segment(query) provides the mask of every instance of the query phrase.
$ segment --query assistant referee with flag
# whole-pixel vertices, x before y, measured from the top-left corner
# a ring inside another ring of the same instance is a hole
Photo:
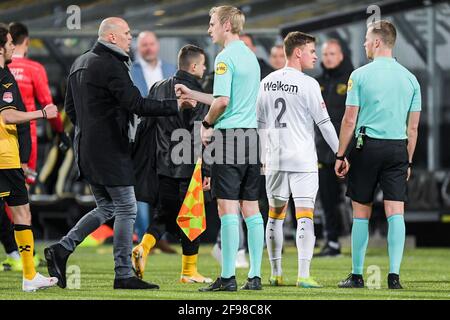
[[[340,288],[364,288],[363,274],[365,254],[369,237],[369,225],[375,189],[379,185],[383,193],[385,210],[388,223],[388,250],[390,262],[388,280],[388,289],[402,289],[399,277],[405,239],[404,206],[407,194],[407,181],[411,173],[412,161],[417,139],[421,105],[421,96],[420,87],[415,76],[393,58],[393,49],[396,38],[396,30],[393,24],[385,20],[369,24],[364,44],[367,56],[372,62],[354,71],[349,79],[345,114],[341,125],[339,149],[336,158],[335,170],[337,175],[342,177],[349,172],[347,196],[352,199],[353,213],[352,242],[352,272],[348,278],[339,283]],[[350,168],[343,162],[345,153],[354,134],[356,138],[356,145],[352,147],[349,154]]]

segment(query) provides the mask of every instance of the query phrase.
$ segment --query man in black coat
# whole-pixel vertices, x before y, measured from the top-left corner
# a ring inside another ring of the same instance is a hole
[[[99,29],[99,39],[91,50],[77,58],[72,66],[68,80],[65,108],[67,114],[75,127],[74,149],[76,165],[79,171],[79,177],[84,179],[89,183],[98,207],[85,215],[57,244],[51,246],[44,251],[50,275],[58,277],[58,285],[63,288],[66,286],[66,263],[69,256],[83,239],[108,220],[115,217],[114,228],[114,249],[115,271],[114,289],[158,289],[157,285],[144,282],[133,275],[131,260],[133,228],[136,215],[136,200],[134,192],[135,177],[131,154],[129,122],[133,117],[133,113],[142,116],[169,116],[178,114],[179,107],[193,107],[189,102],[173,99],[162,101],[142,98],[140,92],[133,84],[129,74],[129,51],[132,37],[127,23],[123,19],[114,17],[103,20]]]
[[[317,141],[317,149],[319,164],[319,192],[323,207],[324,213],[323,219],[325,244],[318,256],[335,256],[340,254],[340,245],[338,241],[339,231],[339,206],[342,201],[341,192],[341,183],[334,172],[335,156],[323,138],[321,134],[316,135]],[[322,94],[331,120],[338,135],[341,127],[341,122],[345,112],[345,104],[347,88],[347,83],[350,75],[354,68],[350,60],[343,54],[341,45],[338,40],[330,39],[323,44],[322,51],[322,67],[323,71],[320,77],[317,79],[321,87]]]
[[[209,283],[213,280],[205,277],[198,272],[197,267],[198,253],[200,242],[200,237],[191,242],[188,238],[176,224],[176,219],[188,189],[197,158],[201,156],[202,149],[200,139],[195,146],[195,135],[199,137],[200,124],[195,128],[195,122],[200,123],[208,112],[209,106],[198,103],[195,109],[183,111],[173,117],[144,118],[139,125],[137,136],[140,140],[147,141],[152,140],[151,131],[147,130],[149,122],[155,121],[156,131],[156,148],[155,165],[159,183],[159,209],[153,217],[150,225],[140,244],[133,249],[132,261],[138,277],[142,278],[144,274],[147,255],[168,228],[175,226],[175,230],[167,230],[180,236],[182,247],[182,269],[180,279],[181,283]],[[178,83],[183,84],[192,89],[202,91],[199,81],[203,76],[205,69],[205,52],[199,47],[192,45],[187,45],[180,49],[178,57],[178,70],[174,76],[156,83],[150,90],[149,97],[156,99],[175,98],[174,86]],[[209,189],[209,178],[205,177],[203,182],[204,190]],[[138,194],[141,188],[149,190],[144,184],[135,186]],[[138,164],[142,159],[135,159],[136,167],[144,167]],[[186,152],[181,154],[177,151],[181,149]],[[182,159],[174,159],[178,155]],[[136,150],[136,155],[139,155],[139,150]],[[142,180],[149,180],[144,176]],[[152,165],[147,162],[147,167]],[[174,136],[181,137],[180,140]],[[145,136],[141,132],[146,132]]]

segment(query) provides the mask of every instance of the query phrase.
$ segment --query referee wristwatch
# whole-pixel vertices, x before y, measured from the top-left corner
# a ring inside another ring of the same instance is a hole
[[[335,154],[335,158],[338,160],[344,161],[345,159],[345,155],[339,156],[338,155],[337,151]]]
[[[204,126],[207,130],[208,129],[213,127],[213,125],[209,123],[205,120],[203,120],[202,122],[203,128]]]

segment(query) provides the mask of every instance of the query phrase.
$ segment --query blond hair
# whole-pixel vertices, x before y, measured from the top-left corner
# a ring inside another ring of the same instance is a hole
[[[368,24],[367,28],[370,29],[370,32],[376,35],[380,36],[380,37],[382,41],[387,47],[391,49],[394,47],[396,40],[396,35],[397,35],[395,26],[390,22],[386,20],[383,20],[374,22]]]
[[[245,21],[245,16],[242,11],[235,7],[231,6],[220,6],[211,8],[210,13],[209,11],[209,16],[216,14],[222,26],[229,20],[231,25],[231,33],[235,34],[239,34],[243,29]]]

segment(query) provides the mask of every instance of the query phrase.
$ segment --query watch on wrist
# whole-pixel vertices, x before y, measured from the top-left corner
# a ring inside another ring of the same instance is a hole
[[[344,161],[345,159],[345,155],[339,156],[338,157],[338,153],[335,153],[335,156],[337,160]]]
[[[211,128],[214,126],[212,125],[205,120],[203,120],[202,123],[203,127],[205,127],[207,129]]]

